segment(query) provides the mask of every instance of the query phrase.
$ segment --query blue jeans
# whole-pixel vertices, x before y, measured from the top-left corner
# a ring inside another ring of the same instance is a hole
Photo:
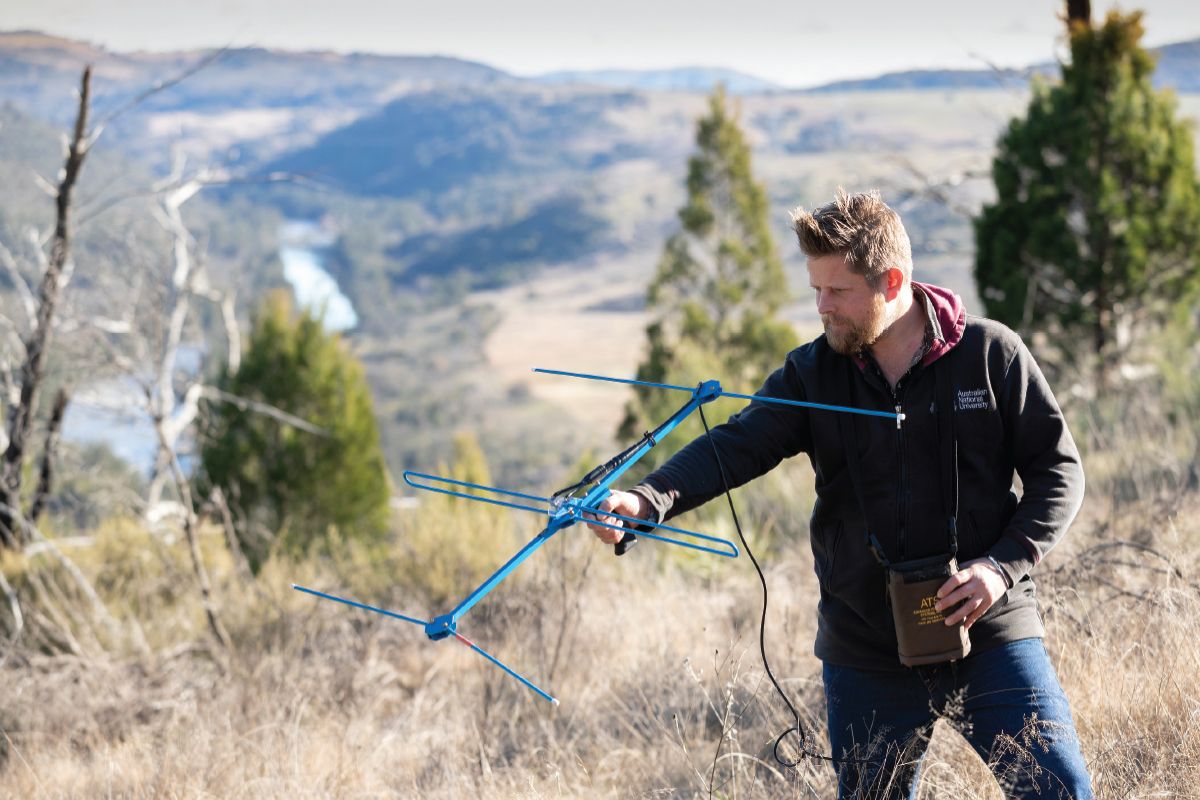
[[[922,761],[936,719],[943,718],[958,730],[994,773],[1007,798],[1093,798],[1093,794],[1068,703],[1041,639],[1033,638],[1004,644],[956,662],[896,671],[868,671],[825,663],[823,673],[827,703],[827,723],[834,756],[848,760],[838,763],[839,798],[915,800]]]

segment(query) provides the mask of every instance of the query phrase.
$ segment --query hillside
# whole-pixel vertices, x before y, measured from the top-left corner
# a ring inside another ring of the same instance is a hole
[[[1170,87],[1181,93],[1200,93],[1200,39],[1163,46],[1152,51],[1157,54],[1158,58],[1155,80],[1157,86]]]
[[[181,76],[206,60],[211,62],[179,83],[151,96],[117,122],[115,133],[123,148],[161,167],[166,163],[158,143],[168,136],[193,157],[236,164],[254,164],[310,142],[318,135],[346,124],[408,91],[438,87],[490,84],[510,80],[505,73],[477,63],[441,56],[388,56],[323,52],[287,52],[256,48],[166,53],[116,53],[84,43],[32,32],[0,33],[0,102],[12,102],[28,114],[61,126],[70,121],[73,97],[83,65],[94,65],[94,107],[98,116],[126,106],[129,101],[159,83]]]
[[[311,105],[318,102],[349,105],[378,100],[387,93],[418,86],[487,84],[508,79],[506,73],[482,64],[444,56],[393,56],[357,53],[343,54],[326,51],[297,52],[255,48],[159,53],[117,53],[87,43],[29,31],[0,32],[0,95],[27,99],[34,113],[50,107],[48,96],[40,100],[30,90],[35,84],[51,95],[61,89],[72,89],[83,64],[93,64],[98,98],[116,99],[144,89],[190,67],[207,56],[215,56],[210,65],[186,81],[149,101],[148,109],[197,109],[216,107],[275,107]]]
[[[927,91],[950,91],[968,89],[987,90],[1025,88],[1034,74],[1049,74],[1058,68],[1043,67],[1024,69],[968,70],[913,70],[889,73],[870,78],[836,81],[805,90],[814,93],[829,93],[912,90]]]
[[[140,278],[170,261],[170,241],[150,211],[155,176],[148,165],[113,145],[109,137],[101,136],[89,154],[76,191],[73,236],[77,269],[72,284],[74,313],[109,313],[114,296],[129,299],[130,286],[137,286]],[[62,165],[62,130],[22,112],[12,105],[0,105],[0,214],[0,239],[30,271],[23,276],[32,287],[38,285],[29,240],[31,231],[47,232],[54,224],[54,206],[43,185],[54,179]],[[208,267],[213,277],[249,301],[267,288],[279,285],[278,263],[271,261],[275,238],[261,230],[279,216],[270,208],[251,208],[242,203],[214,203],[207,192],[185,206],[186,218],[197,236],[205,239]],[[13,278],[7,271],[0,272],[0,286],[10,286]],[[255,264],[254,270],[242,269],[243,264]]]
[[[196,164],[220,162],[249,181],[205,193],[206,246],[220,258],[215,267],[239,286],[242,308],[252,308],[264,287],[281,285],[277,229],[281,218],[319,220],[334,236],[326,264],[361,320],[350,336],[367,364],[392,465],[431,465],[445,456],[454,431],[465,420],[486,420],[488,453],[502,466],[530,465],[529,453],[567,452],[529,443],[573,436],[606,448],[623,400],[610,392],[530,380],[529,366],[596,363],[598,372],[632,373],[642,346],[644,291],[683,196],[686,165],[705,98],[699,93],[538,84],[455,59],[233,50],[109,127],[100,142],[136,166],[111,170],[121,181],[161,171],[175,148]],[[880,188],[904,215],[911,231],[921,277],[948,285],[978,309],[969,275],[973,249],[967,212],[991,196],[986,174],[995,137],[1026,102],[1023,86],[1001,90],[987,72],[988,87],[927,90],[937,79],[896,78],[922,88],[746,94],[734,100],[773,208],[772,226],[795,292],[784,313],[804,331],[814,324],[801,264],[787,225],[787,209],[829,198],[836,187]],[[200,54],[117,54],[34,34],[0,35],[0,94],[25,121],[69,117],[77,65],[95,59],[100,76],[98,103],[110,108],[139,88],[193,65]],[[43,175],[57,170],[55,137],[44,126],[38,133]],[[26,173],[8,211],[41,207]],[[290,183],[259,185],[257,179],[280,170],[295,176]],[[1183,113],[1197,115],[1200,95],[1182,95]],[[9,147],[21,148],[20,126],[9,125]],[[1189,50],[1170,51],[1173,64]],[[568,433],[571,416],[584,424]]]
[[[890,73],[871,78],[830,82],[806,90],[813,92],[888,91],[911,89],[931,90],[1020,88],[1027,86],[1030,79],[1036,75],[1052,78],[1059,73],[1058,64],[1042,63],[1022,68],[994,68],[974,70],[915,70]],[[1169,88],[1181,93],[1200,93],[1200,38],[1149,49],[1157,58],[1157,67],[1154,77],[1154,85],[1158,88]]]
[[[613,160],[644,155],[646,148],[633,148],[617,140],[617,129],[606,115],[646,105],[646,98],[627,92],[597,92],[509,87],[474,88],[460,87],[453,91],[425,91],[412,93],[391,102],[366,117],[323,136],[310,147],[298,149],[267,165],[265,171],[285,171],[302,174],[354,195],[429,199],[472,182],[521,175],[538,183],[571,172],[588,171]]]
[[[635,70],[623,69],[558,71],[535,76],[536,81],[553,84],[586,85],[656,91],[710,92],[720,82],[731,95],[778,91],[784,88],[779,85],[758,77],[734,70],[717,67],[694,66],[659,70]]]

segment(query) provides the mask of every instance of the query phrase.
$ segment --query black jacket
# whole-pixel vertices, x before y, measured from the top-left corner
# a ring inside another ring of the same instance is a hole
[[[902,427],[887,419],[754,402],[712,431],[732,486],[742,485],[798,453],[808,453],[815,472],[817,498],[810,522],[810,540],[821,592],[815,655],[832,663],[868,669],[900,669],[891,613],[886,604],[884,570],[867,549],[867,525],[847,467],[844,415],[852,421],[861,458],[863,495],[873,531],[890,561],[912,559],[947,551],[948,541],[937,425],[934,362],[944,358],[951,374],[959,469],[958,563],[989,555],[998,562],[1014,587],[969,629],[973,652],[1044,633],[1029,571],[1065,533],[1082,503],[1084,478],[1077,450],[1046,380],[1018,335],[999,323],[965,314],[956,295],[938,287],[913,284],[931,318],[935,341],[923,360],[899,381],[894,394],[873,361],[847,358],[832,350],[823,336],[790,352],[783,366],[769,377],[757,394],[807,401],[905,413]],[[653,504],[661,522],[720,495],[721,482],[709,443],[702,437],[692,442],[635,488]],[[1013,488],[1014,472],[1022,480],[1020,499]]]

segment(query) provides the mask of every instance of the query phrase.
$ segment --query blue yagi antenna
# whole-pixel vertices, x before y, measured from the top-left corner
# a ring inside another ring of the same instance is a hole
[[[549,518],[544,528],[449,612],[426,620],[294,584],[294,590],[423,627],[426,636],[433,641],[452,638],[476,652],[542,698],[558,706],[556,698],[458,632],[460,619],[556,533],[581,521],[624,532],[622,538],[615,546],[616,555],[621,555],[641,537],[726,558],[737,558],[740,550],[729,540],[669,525],[624,516],[599,509],[616,481],[699,407],[722,397],[889,418],[900,422],[904,416],[900,414],[722,391],[719,381],[711,380],[689,387],[538,368],[535,373],[649,387],[689,393],[690,397],[678,410],[631,447],[590,471],[579,481],[546,497],[412,471],[403,472],[404,481],[413,488],[534,513]],[[608,517],[639,527],[637,535],[623,525],[600,522],[594,517]],[[486,495],[471,494],[466,489]]]

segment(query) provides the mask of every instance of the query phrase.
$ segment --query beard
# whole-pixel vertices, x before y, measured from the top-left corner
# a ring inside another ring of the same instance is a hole
[[[848,356],[857,355],[878,341],[887,330],[886,307],[882,294],[876,293],[873,297],[871,306],[865,318],[857,320],[837,315],[822,315],[822,321],[828,343],[835,352]]]

